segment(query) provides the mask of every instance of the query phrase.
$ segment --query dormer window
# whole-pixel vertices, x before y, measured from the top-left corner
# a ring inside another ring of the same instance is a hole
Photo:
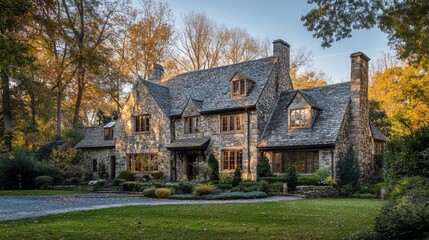
[[[246,83],[245,79],[240,79],[236,80],[233,80],[232,83],[232,97],[239,97],[246,96]]]
[[[294,109],[290,110],[290,127],[293,128],[306,128],[310,127],[311,121],[311,113],[310,108],[303,108],[299,109]]]
[[[112,140],[113,138],[113,127],[109,127],[111,128],[104,128],[104,140]]]
[[[185,134],[194,134],[199,132],[199,117],[185,117],[184,120],[184,130]]]

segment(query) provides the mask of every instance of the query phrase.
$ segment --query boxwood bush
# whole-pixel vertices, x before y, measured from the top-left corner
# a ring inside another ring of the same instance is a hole
[[[123,170],[125,171],[121,171],[116,178],[119,179],[123,179],[127,181],[133,181],[135,180],[134,175],[131,171],[127,170]]]
[[[285,176],[275,176],[271,177],[261,177],[257,179],[260,181],[267,181],[269,183],[282,182],[286,182],[286,180]]]
[[[285,183],[279,182],[274,182],[276,183],[271,183],[268,188],[269,192],[275,193],[279,193],[283,192],[283,184]]]
[[[239,185],[246,186],[244,187],[258,186],[258,187],[260,186],[260,182],[256,181],[247,180],[243,180]]]
[[[199,185],[198,185],[194,187],[194,194],[199,195],[207,195],[213,193],[214,189],[215,188],[211,185],[203,184]]]
[[[228,184],[221,183],[217,184],[213,184],[213,186],[220,190],[225,191],[225,190],[229,190],[233,188],[232,184]]]
[[[159,188],[155,190],[155,194],[157,198],[164,199],[166,199],[170,197],[172,193],[171,190],[172,189],[166,188]]]
[[[47,189],[51,188],[54,183],[54,179],[50,176],[40,176],[35,179],[35,183],[36,187],[37,187],[41,189]]]
[[[152,198],[156,198],[157,197],[155,191],[156,193],[156,188],[152,187],[150,188],[148,188],[143,191],[143,195],[146,197]]]

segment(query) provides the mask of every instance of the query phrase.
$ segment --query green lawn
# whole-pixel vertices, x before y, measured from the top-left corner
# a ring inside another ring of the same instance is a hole
[[[33,219],[0,222],[0,239],[340,239],[362,229],[373,225],[375,216],[383,204],[380,200],[357,199],[315,199],[284,202],[241,204],[197,205],[134,206],[90,211],[76,212]]]
[[[41,196],[60,195],[74,194],[83,193],[87,193],[89,192],[81,191],[59,190],[0,190],[0,196]]]

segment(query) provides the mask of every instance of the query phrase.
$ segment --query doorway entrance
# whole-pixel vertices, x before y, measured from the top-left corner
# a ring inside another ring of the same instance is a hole
[[[188,153],[190,154],[186,154],[186,169],[187,179],[190,180],[194,180],[196,176],[196,172],[194,170],[194,164],[197,160],[198,154],[192,153]]]

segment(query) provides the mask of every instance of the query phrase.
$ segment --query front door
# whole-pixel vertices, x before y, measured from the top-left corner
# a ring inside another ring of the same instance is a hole
[[[193,180],[195,179],[194,164],[196,161],[198,155],[196,154],[187,154],[187,179],[189,180]]]
[[[115,179],[116,175],[115,177],[116,171],[116,158],[115,156],[111,156],[110,159],[110,178],[111,180]]]

